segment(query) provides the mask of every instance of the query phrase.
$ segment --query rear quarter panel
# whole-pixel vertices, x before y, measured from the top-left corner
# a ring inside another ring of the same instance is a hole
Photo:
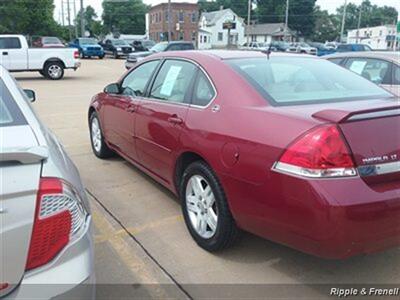
[[[28,68],[31,70],[39,70],[43,69],[45,63],[48,59],[55,58],[61,60],[64,64],[66,68],[73,68],[76,62],[78,60],[74,58],[74,52],[77,50],[73,48],[53,48],[51,49],[39,48],[37,49],[27,49],[28,57]]]

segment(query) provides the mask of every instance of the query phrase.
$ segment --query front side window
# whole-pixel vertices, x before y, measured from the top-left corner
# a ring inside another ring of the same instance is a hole
[[[6,37],[4,38],[0,38],[0,49],[21,49],[21,44],[19,38],[13,37]]]
[[[145,91],[146,86],[151,77],[159,62],[158,60],[154,60],[156,61],[151,61],[143,64],[136,68],[127,75],[123,81],[121,86],[122,94],[132,96],[143,96]]]
[[[215,95],[214,89],[206,76],[202,71],[199,71],[196,79],[196,83],[194,88],[192,100],[192,104],[199,106],[207,106],[214,97]]]
[[[345,67],[354,72],[373,82],[377,84],[391,84],[390,63],[386,61],[378,59],[362,58],[349,58],[346,63]]]
[[[162,66],[153,84],[150,95],[151,98],[173,102],[183,103],[188,102],[189,93],[189,89],[196,71],[197,67],[193,64],[185,61],[175,60],[167,60]]]
[[[269,58],[247,58],[226,60],[226,62],[246,80],[259,91],[259,93],[276,105],[288,105],[314,103],[337,102],[343,101],[364,100],[379,97],[389,98],[393,96],[392,95],[376,85],[349,71],[328,61],[311,58],[287,57],[273,56]]]
[[[218,32],[218,41],[222,41],[223,39],[223,33],[222,32]]]

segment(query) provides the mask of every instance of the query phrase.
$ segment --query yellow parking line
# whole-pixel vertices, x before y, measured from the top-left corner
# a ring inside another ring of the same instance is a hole
[[[127,228],[126,230],[122,229],[112,232],[111,235],[104,234],[96,235],[95,238],[95,243],[101,243],[109,240],[116,236],[120,236],[123,237],[128,235],[128,233],[134,235],[144,231],[147,230],[156,228],[183,221],[183,217],[180,215],[175,215],[177,216],[168,217],[157,221],[151,222],[142,226]]]
[[[135,249],[129,246],[122,236],[115,234],[115,230],[112,224],[99,212],[92,205],[93,209],[92,211],[93,221],[97,230],[102,234],[100,235],[111,237],[107,241],[119,257],[124,265],[129,269],[143,282],[140,283],[151,284],[156,284],[160,282],[147,270],[148,266],[142,259]],[[159,299],[165,299],[169,297],[162,288],[156,285],[151,287],[148,291],[152,298]]]

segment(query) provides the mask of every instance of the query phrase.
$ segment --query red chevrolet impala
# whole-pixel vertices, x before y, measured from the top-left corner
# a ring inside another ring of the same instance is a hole
[[[312,254],[328,258],[344,258],[357,254],[373,252],[400,245],[400,106],[399,99],[365,79],[328,61],[302,55],[272,53],[269,57],[263,53],[227,51],[185,51],[152,55],[125,74],[117,83],[111,84],[93,98],[88,113],[92,147],[95,155],[103,159],[117,153],[179,196],[185,221],[190,233],[199,246],[209,251],[220,250],[232,244],[241,229]]]

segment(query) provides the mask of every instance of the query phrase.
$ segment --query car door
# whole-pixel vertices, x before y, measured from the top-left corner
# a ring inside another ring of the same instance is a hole
[[[394,94],[400,97],[400,66],[396,64],[393,64],[392,67],[392,84],[387,88]]]
[[[185,127],[185,123],[190,97],[191,89],[197,69],[196,65],[188,61],[176,59],[165,60],[153,82],[146,99],[141,100],[137,114],[135,127],[136,147],[140,163],[152,172],[168,183],[171,183],[176,152],[179,148],[180,144],[180,134]]]
[[[137,158],[134,139],[134,131],[136,112],[138,107],[139,101],[144,95],[147,85],[151,78],[159,63],[159,60],[154,60],[140,65],[127,74],[120,82],[120,90],[119,94],[107,94],[103,103],[103,128],[107,141],[110,143],[125,155],[134,160],[138,159]]]
[[[0,54],[1,58],[0,62],[3,66],[9,70],[23,70],[27,69],[27,54],[26,50],[22,48],[21,42],[18,37],[0,37]]]

